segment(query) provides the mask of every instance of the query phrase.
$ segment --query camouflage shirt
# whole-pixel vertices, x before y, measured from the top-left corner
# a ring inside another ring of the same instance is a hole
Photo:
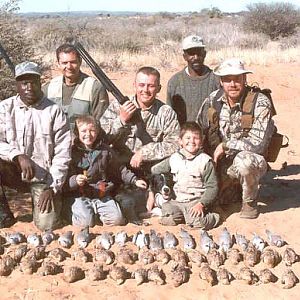
[[[223,103],[219,117],[219,133],[226,149],[226,154],[231,155],[243,150],[253,152],[259,154],[263,154],[267,147],[274,131],[274,122],[272,119],[272,104],[268,97],[259,92],[256,102],[253,115],[254,119],[250,130],[246,136],[243,136],[243,129],[241,125],[242,108],[240,103],[236,103],[234,107],[230,107],[224,95],[215,101],[222,101]],[[211,107],[214,99],[218,91],[214,91],[205,101],[200,109],[197,119],[200,125],[205,129],[207,129],[209,125],[207,114],[208,107]]]
[[[154,161],[163,159],[169,156],[178,149],[179,125],[175,111],[168,105],[157,99],[156,98],[154,104],[149,108],[145,110],[141,110],[141,115],[143,122],[141,129],[141,125],[132,124],[122,124],[122,123],[119,117],[120,105],[117,100],[113,100],[103,115],[100,120],[102,128],[104,129],[108,136],[108,141],[114,145],[116,151],[126,156],[125,160],[129,161],[131,155],[138,150],[142,150],[143,160],[146,161]],[[130,99],[138,107],[137,101],[135,96]]]

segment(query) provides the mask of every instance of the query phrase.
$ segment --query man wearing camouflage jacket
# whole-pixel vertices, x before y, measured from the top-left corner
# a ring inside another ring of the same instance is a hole
[[[115,99],[109,106],[100,120],[101,125],[107,134],[108,139],[118,154],[121,161],[133,169],[137,174],[141,173],[148,175],[152,166],[168,157],[178,149],[178,145],[177,141],[179,134],[179,125],[175,111],[172,108],[156,98],[157,93],[161,90],[159,71],[151,67],[142,67],[137,71],[134,84],[135,92],[135,96],[130,100],[121,105]],[[138,122],[133,120],[135,112],[139,110],[141,119]]]
[[[41,230],[56,229],[60,224],[60,216],[62,204],[59,195],[67,174],[68,165],[70,160],[71,136],[68,120],[62,109],[44,96],[41,90],[40,76],[41,74],[38,65],[32,62],[23,62],[15,67],[15,75],[18,94],[1,102],[0,107],[0,172],[2,184],[14,188],[31,192],[33,203],[33,219],[36,226]],[[14,218],[7,204],[0,203],[0,226],[5,227],[11,224]]]
[[[218,117],[218,134],[220,141],[211,153],[219,171],[221,182],[220,201],[222,204],[225,193],[224,190],[224,178],[226,177],[232,180],[238,180],[242,189],[242,206],[240,214],[240,218],[256,218],[258,214],[257,198],[260,178],[264,175],[267,170],[267,164],[263,155],[267,148],[274,131],[274,124],[272,119],[273,113],[273,108],[271,100],[262,93],[258,93],[253,112],[253,122],[249,132],[245,133],[242,126],[242,116],[243,112],[242,108],[248,89],[246,83],[246,74],[253,72],[245,69],[243,64],[240,60],[233,58],[225,61],[213,71],[219,77],[223,92],[216,91],[210,94],[200,109],[197,119],[204,130],[209,140],[213,140],[209,128],[210,128],[208,108],[219,102],[220,110]]]

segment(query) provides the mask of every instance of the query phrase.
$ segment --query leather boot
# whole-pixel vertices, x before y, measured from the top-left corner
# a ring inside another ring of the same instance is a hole
[[[242,207],[240,213],[240,218],[253,219],[257,218],[259,214],[258,209],[257,202],[255,201],[251,202],[244,202],[242,205]]]
[[[13,214],[10,209],[8,204],[7,201],[3,195],[1,196],[0,197],[0,228],[3,228],[12,226],[16,221],[16,219],[14,218]]]

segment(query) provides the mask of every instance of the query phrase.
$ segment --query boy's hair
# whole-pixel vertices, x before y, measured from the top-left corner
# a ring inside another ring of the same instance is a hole
[[[102,133],[103,130],[102,129],[99,121],[94,118],[93,116],[89,115],[78,115],[80,116],[76,117],[75,122],[74,132],[75,138],[78,142],[79,140],[79,134],[78,127],[82,124],[92,124],[96,128],[98,137],[97,136],[97,141],[100,134],[98,133]]]
[[[182,138],[184,134],[188,131],[199,134],[199,135],[202,140],[202,130],[198,123],[194,122],[185,122],[181,127],[179,137]]]
[[[153,75],[157,77],[158,84],[160,84],[160,74],[158,70],[153,67],[148,66],[144,66],[144,67],[139,68],[136,73],[137,76],[138,73],[142,73],[148,75]]]
[[[80,61],[81,61],[81,57],[75,46],[71,44],[66,43],[64,44],[63,44],[56,49],[56,55],[57,61],[59,61],[59,57],[60,53],[74,53],[79,60]]]

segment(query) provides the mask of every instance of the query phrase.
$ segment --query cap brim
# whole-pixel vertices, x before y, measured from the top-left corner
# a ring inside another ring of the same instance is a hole
[[[15,78],[16,79],[22,76],[30,74],[28,75],[34,75],[41,76],[41,74],[37,72],[33,71],[26,71],[26,72],[16,75]]]
[[[221,70],[214,70],[213,73],[218,76],[222,76],[235,75],[247,74],[254,73],[250,70],[242,70],[232,69],[228,69],[223,71]]]

